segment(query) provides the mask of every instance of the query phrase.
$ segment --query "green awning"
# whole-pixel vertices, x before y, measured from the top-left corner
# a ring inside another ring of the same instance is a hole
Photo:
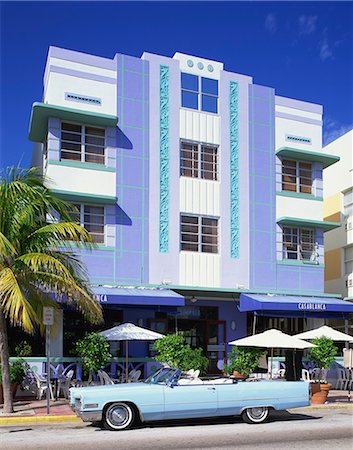
[[[340,227],[341,223],[324,221],[306,219],[287,217],[282,217],[277,219],[277,223],[281,225],[293,226],[298,227],[304,227],[319,228],[325,231],[329,231],[336,228]]]
[[[92,204],[97,204],[101,205],[106,204],[111,204],[116,205],[118,198],[115,196],[111,196],[95,194],[67,191],[52,189],[50,190],[60,198],[66,201],[70,202],[74,202]]]
[[[37,102],[34,102],[32,108],[29,130],[29,140],[36,142],[44,142],[47,134],[48,126],[48,120],[50,117],[57,118],[64,120],[76,122],[87,125],[106,127],[115,127],[118,122],[118,117],[116,116],[104,114],[96,112],[92,112]]]
[[[276,155],[281,157],[294,159],[297,160],[316,162],[321,162],[323,165],[323,169],[339,161],[340,157],[334,155],[306,150],[298,149],[287,147],[282,147],[276,151]]]

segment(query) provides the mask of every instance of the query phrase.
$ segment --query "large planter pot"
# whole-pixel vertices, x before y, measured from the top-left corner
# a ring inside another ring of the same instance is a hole
[[[312,394],[311,401],[312,404],[325,404],[327,400],[329,390],[332,388],[332,385],[327,383],[313,383],[311,386],[312,390]]]
[[[17,383],[13,383],[11,384],[11,388],[12,398],[14,399],[16,394],[17,388],[18,387]],[[3,391],[2,384],[0,384],[0,404],[3,404],[4,402]]]
[[[237,378],[244,379],[248,377],[248,374],[244,373],[241,373],[237,371],[233,371],[233,377]]]

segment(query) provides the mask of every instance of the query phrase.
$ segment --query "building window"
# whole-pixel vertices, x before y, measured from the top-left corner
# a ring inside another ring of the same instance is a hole
[[[105,230],[104,223],[105,225],[104,206],[93,206],[89,205],[75,204],[77,211],[71,212],[71,216],[73,221],[78,223],[84,227],[91,234],[92,238],[95,243],[105,243]]]
[[[81,161],[98,164],[105,164],[105,129],[62,122],[61,127],[61,159],[66,159],[70,160]]]
[[[213,79],[201,77],[186,73],[181,73],[181,97],[182,107],[184,107],[207,112],[218,113],[218,81]]]
[[[317,257],[315,239],[315,232],[313,229],[309,229],[290,227],[283,227],[283,259],[289,260],[317,261]]]
[[[351,246],[344,249],[344,256],[345,270],[345,274],[348,275],[349,275],[353,273],[353,246]]]
[[[312,164],[308,162],[297,161],[291,160],[282,160],[282,190],[302,193],[311,194],[312,192]]]
[[[345,193],[344,196],[344,214],[346,218],[350,218],[353,217],[353,189],[351,189]]]
[[[208,253],[218,253],[218,219],[196,216],[181,215],[181,250]]]
[[[181,141],[180,166],[181,167],[180,172],[181,176],[185,176],[195,178],[218,181],[218,150],[217,146],[205,144],[200,144]]]

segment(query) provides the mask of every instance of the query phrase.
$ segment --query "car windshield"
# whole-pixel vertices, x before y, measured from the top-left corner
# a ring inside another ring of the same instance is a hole
[[[181,373],[181,371],[177,369],[169,368],[161,368],[161,369],[152,374],[147,378],[143,381],[146,383],[151,384],[165,384],[170,383],[177,382],[180,377]]]

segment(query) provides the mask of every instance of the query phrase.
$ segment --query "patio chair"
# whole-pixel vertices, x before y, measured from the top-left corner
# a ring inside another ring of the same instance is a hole
[[[103,370],[98,370],[98,371],[97,375],[99,380],[102,385],[110,385],[115,384],[113,380],[114,379],[111,379],[109,375]]]
[[[71,381],[74,374],[74,370],[72,369],[68,371],[66,375],[59,377],[57,383],[57,397],[60,397],[60,391],[62,391],[65,398],[69,399],[69,390],[71,386]]]
[[[347,382],[347,386],[346,389],[351,390],[352,390],[353,386],[353,369],[346,369],[347,378],[348,378]]]
[[[129,375],[129,377],[128,381],[131,382],[137,382],[141,375],[141,370],[132,370]]]
[[[37,397],[40,401],[41,399],[43,394],[47,389],[47,379],[41,375],[35,372],[32,372],[34,376],[36,382],[37,390]],[[54,399],[53,391],[51,383],[49,383],[49,386],[50,396],[53,401]]]
[[[308,382],[308,383],[312,381],[310,377],[310,375],[309,370],[305,369],[302,369],[302,374],[301,378],[303,381]]]

